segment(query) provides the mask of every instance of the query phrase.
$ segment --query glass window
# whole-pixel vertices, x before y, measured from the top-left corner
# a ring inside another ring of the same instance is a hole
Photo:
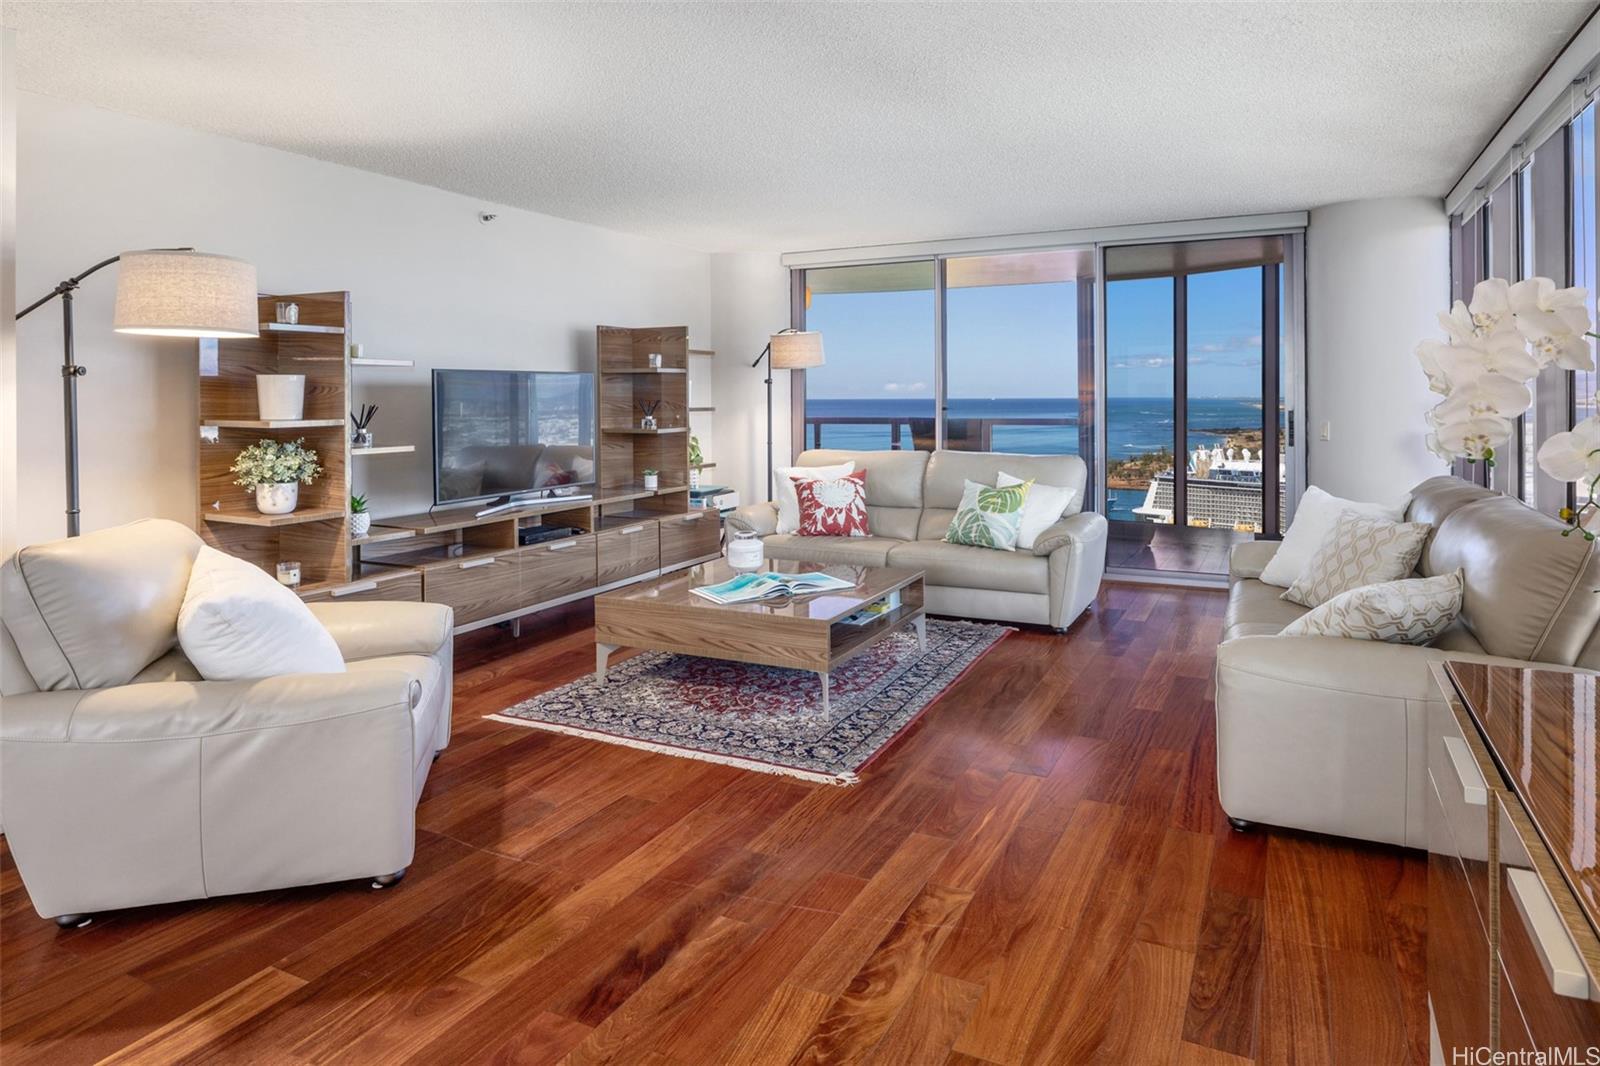
[[[935,438],[935,294],[933,261],[816,269],[805,271],[805,327],[823,333],[826,365],[805,371],[805,446],[865,450],[906,449],[933,450]]]
[[[1592,102],[1572,123],[1570,129],[1572,206],[1571,211],[1572,284],[1585,287],[1594,301],[1596,295],[1596,151],[1595,106]],[[1573,418],[1580,421],[1596,413],[1596,373],[1580,371],[1573,376]]]
[[[1264,432],[1262,412],[1263,268],[1258,266],[1189,275],[1187,305],[1186,423],[1189,448],[1188,525],[1201,528],[1220,528],[1253,533],[1262,532],[1263,483],[1260,475],[1270,464],[1263,464]]]
[[[1087,387],[1092,376],[1093,253],[1087,249],[998,256],[954,258],[946,262],[946,447],[950,449],[1045,454],[1087,454],[1091,451],[1093,403]]]
[[[1171,476],[1174,456],[1173,343],[1175,279],[1170,276],[1108,280],[1106,287],[1106,515],[1111,521],[1169,523],[1173,521]]]

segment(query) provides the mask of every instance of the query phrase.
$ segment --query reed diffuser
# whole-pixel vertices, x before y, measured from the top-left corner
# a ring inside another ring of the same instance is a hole
[[[357,447],[371,447],[373,443],[373,434],[369,427],[378,410],[377,405],[363,404],[359,412],[352,412],[350,416],[355,428],[351,440],[353,445]]]

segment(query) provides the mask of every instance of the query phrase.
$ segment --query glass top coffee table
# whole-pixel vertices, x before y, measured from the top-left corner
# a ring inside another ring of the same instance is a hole
[[[721,559],[603,594],[595,598],[596,673],[603,681],[610,653],[620,648],[638,648],[815,672],[820,677],[823,715],[829,715],[829,676],[838,665],[906,627],[914,629],[920,650],[926,647],[923,571],[909,569],[814,564],[774,561],[771,570],[788,573],[821,571],[855,583],[851,589],[736,604],[719,604],[694,594],[691,589],[728,580],[736,573]],[[844,621],[871,603],[895,599],[899,604],[862,625]]]

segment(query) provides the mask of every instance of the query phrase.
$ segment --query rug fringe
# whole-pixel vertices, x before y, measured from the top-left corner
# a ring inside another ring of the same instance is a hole
[[[817,783],[845,786],[856,784],[859,779],[856,773],[830,774],[777,765],[770,763],[650,742],[613,734],[592,731],[546,722],[500,714],[482,715],[484,719],[527,728],[541,730],[693,760],[731,766],[741,769],[796,778]]]

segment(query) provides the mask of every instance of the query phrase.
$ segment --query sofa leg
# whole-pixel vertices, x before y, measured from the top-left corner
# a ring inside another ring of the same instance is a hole
[[[85,927],[93,921],[93,915],[77,913],[56,916],[53,920],[60,927],[64,929]]]
[[[1230,825],[1235,831],[1242,832],[1246,832],[1253,828],[1254,823],[1244,819],[1229,816],[1228,821]]]
[[[442,755],[443,749],[438,749],[433,753],[432,760],[436,763]]]
[[[402,880],[406,874],[407,870],[404,868],[396,872],[375,877],[370,887],[375,890],[380,890],[395,884]]]

